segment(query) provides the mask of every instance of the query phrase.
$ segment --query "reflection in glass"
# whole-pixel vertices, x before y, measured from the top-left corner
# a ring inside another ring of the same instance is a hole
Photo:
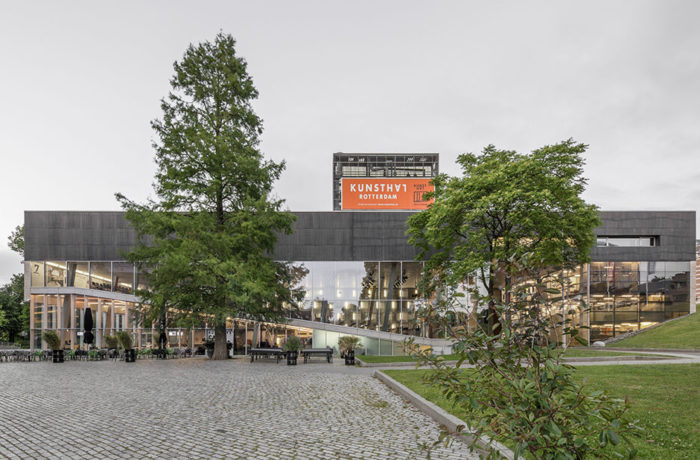
[[[94,289],[106,291],[111,291],[111,262],[90,262],[90,279],[91,289]]]
[[[131,263],[125,262],[114,262],[112,267],[113,273],[113,288],[115,292],[120,292],[128,294],[132,293],[133,289],[134,271],[134,267]]]
[[[71,261],[67,263],[68,268],[67,275],[67,280],[66,285],[70,287],[76,287],[83,288],[87,289],[89,285],[89,273],[88,262],[75,262]]]
[[[66,279],[66,263],[62,261],[47,261],[46,264],[46,287],[64,287]]]
[[[33,295],[34,305],[34,328],[40,330],[43,324],[42,319],[45,297],[44,295]]]
[[[29,266],[31,274],[31,287],[44,287],[44,282],[45,276],[44,269],[45,271],[45,266],[44,262],[29,262]]]
[[[362,278],[360,288],[361,290],[360,299],[375,299],[379,298],[378,291],[378,262],[364,262],[364,275]]]
[[[688,262],[653,262],[591,262],[590,300],[592,313],[590,319],[592,341],[603,339],[650,326],[665,320],[689,313],[689,291],[690,267]]]
[[[44,327],[46,329],[55,329],[58,327],[57,320],[57,305],[58,300],[56,295],[46,295],[46,323]]]
[[[146,268],[142,269],[137,269],[136,274],[136,282],[137,290],[147,290],[149,285],[148,284],[149,274]]]
[[[399,297],[405,300],[412,300],[418,298],[418,283],[421,277],[422,266],[422,262],[403,262],[402,265],[401,288]]]

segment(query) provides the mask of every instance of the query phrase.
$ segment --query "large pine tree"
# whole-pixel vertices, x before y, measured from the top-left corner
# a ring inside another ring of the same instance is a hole
[[[271,257],[278,233],[290,233],[295,217],[290,212],[282,211],[283,201],[271,197],[272,187],[284,168],[284,164],[265,160],[258,147],[263,124],[250,105],[259,95],[248,73],[245,60],[236,55],[234,38],[219,32],[214,41],[189,46],[180,62],[175,62],[170,94],[161,103],[163,117],[151,123],[159,139],[154,144],[157,168],[154,187],[158,198],[143,205],[132,202],[120,194],[116,195],[139,236],[139,245],[127,256],[143,271],[149,272],[149,290],[138,292],[144,301],[146,313],[153,319],[176,316],[181,320],[206,321],[215,327],[214,359],[226,358],[226,319],[235,317],[278,322],[284,315],[283,304],[294,303],[302,295],[292,287],[300,273],[287,263],[276,262]]]

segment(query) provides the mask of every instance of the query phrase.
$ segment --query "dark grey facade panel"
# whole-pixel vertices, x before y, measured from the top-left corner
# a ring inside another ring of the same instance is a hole
[[[318,261],[413,260],[418,251],[406,241],[406,221],[412,212],[298,212],[294,234],[280,235],[274,256],[279,260]],[[25,260],[118,260],[135,245],[137,236],[121,212],[57,211],[25,211]],[[695,211],[602,211],[601,215],[602,225],[596,229],[596,236],[655,236],[659,238],[660,246],[634,248],[612,247],[592,248],[593,261],[689,261],[695,259]]]
[[[659,238],[659,246],[653,247],[626,248],[622,247],[593,247],[591,254],[593,261],[611,261],[616,262],[642,260],[655,261],[687,261],[694,260],[696,226],[695,211],[601,211],[600,215],[602,223],[594,232],[599,236],[654,236]]]

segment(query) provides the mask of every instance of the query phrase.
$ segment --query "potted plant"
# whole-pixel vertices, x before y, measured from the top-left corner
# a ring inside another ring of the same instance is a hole
[[[341,336],[338,341],[339,348],[340,354],[344,357],[346,365],[355,365],[354,353],[356,348],[360,341],[360,337],[350,336]]]
[[[52,363],[64,363],[64,351],[61,347],[61,341],[56,332],[54,331],[43,331],[42,334],[42,338],[46,343],[52,351]]]
[[[212,357],[215,345],[215,341],[212,339],[210,339],[205,341],[204,346],[206,350],[206,355],[209,359],[210,358]]]
[[[112,350],[118,349],[119,347],[119,341],[116,336],[105,335],[104,337],[104,341],[107,349]]]
[[[129,363],[130,361],[131,363],[135,362],[135,351],[133,348],[133,339],[130,333],[126,331],[117,331],[117,337],[121,345],[125,351],[125,362]]]
[[[287,339],[283,347],[283,351],[286,351],[287,365],[296,365],[299,351],[302,347],[302,342],[297,336],[291,335]]]
[[[104,340],[106,347],[108,350],[108,357],[113,358],[118,353],[117,350],[119,347],[119,340],[114,336],[108,335],[104,335]]]

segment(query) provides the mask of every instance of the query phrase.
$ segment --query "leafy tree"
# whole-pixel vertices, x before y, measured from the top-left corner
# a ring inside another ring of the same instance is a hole
[[[175,62],[170,94],[161,103],[163,118],[151,122],[159,140],[154,144],[157,169],[154,187],[159,200],[140,205],[116,194],[140,238],[138,246],[127,257],[148,273],[150,290],[138,292],[147,306],[151,319],[160,319],[166,311],[180,323],[190,321],[193,325],[203,319],[214,325],[215,336],[214,360],[227,357],[226,319],[232,317],[279,322],[285,315],[285,305],[299,300],[303,293],[293,289],[302,269],[270,259],[278,233],[290,233],[295,216],[282,210],[283,201],[272,197],[272,187],[284,168],[284,164],[265,160],[258,147],[263,124],[252,108],[252,102],[258,96],[244,59],[236,55],[234,38],[219,32],[214,41],[189,46],[180,62]]]
[[[516,457],[527,454],[535,458],[558,459],[609,458],[618,454],[636,455],[630,443],[621,448],[620,440],[637,431],[636,425],[626,419],[627,402],[588,391],[573,378],[573,367],[563,363],[558,330],[585,343],[552,301],[571,291],[567,278],[548,275],[563,268],[588,261],[594,238],[593,230],[599,222],[595,206],[587,204],[580,197],[586,182],[582,175],[584,145],[569,140],[525,154],[486,147],[481,155],[463,154],[458,160],[464,175],[455,179],[442,174],[435,179],[434,204],[409,219],[409,237],[427,260],[421,287],[433,296],[424,318],[451,332],[458,366],[448,366],[438,357],[419,352],[422,361],[433,366],[426,380],[440,389],[444,396],[467,414],[466,420],[476,439],[483,434],[502,442],[514,442]],[[463,328],[449,328],[449,323],[462,309],[458,287],[476,274],[487,292],[484,297],[476,290],[471,290],[480,305],[489,305],[489,327],[470,332]],[[474,370],[459,369],[466,361]]]
[[[24,274],[16,274],[11,277],[10,282],[0,288],[0,340],[4,341],[15,342],[19,334],[24,331],[28,333],[29,329],[29,303],[24,301]],[[24,255],[24,229],[23,225],[18,225],[8,238],[8,247],[15,252],[22,256]]]
[[[18,225],[13,232],[9,235],[8,240],[8,247],[15,252],[22,256],[24,255],[24,225]]]
[[[24,301],[24,274],[16,274],[11,277],[10,282],[0,288],[0,341],[4,341],[15,342],[22,331],[29,332],[29,303]]]
[[[582,176],[584,160],[581,155],[588,147],[570,139],[554,145],[541,147],[529,154],[497,149],[492,145],[486,146],[481,155],[461,154],[457,161],[463,172],[462,177],[449,177],[443,173],[434,179],[434,203],[426,210],[413,215],[409,220],[409,241],[420,248],[420,258],[427,258],[422,286],[429,294],[442,285],[457,286],[476,274],[489,295],[489,330],[499,326],[493,302],[508,294],[512,267],[527,254],[530,266],[546,267],[586,262],[595,237],[592,231],[599,223],[596,207],[587,203],[580,197],[587,180]]]
[[[514,284],[510,303],[493,300],[501,331],[496,337],[481,327],[470,333],[459,329],[455,331],[453,351],[458,358],[457,365],[447,365],[442,358],[425,353],[419,355],[423,364],[429,364],[432,368],[425,376],[425,382],[435,387],[465,415],[466,429],[471,431],[474,448],[482,435],[503,443],[513,443],[515,458],[560,459],[584,459],[635,458],[637,453],[628,437],[642,434],[636,421],[629,420],[629,401],[607,396],[604,392],[593,392],[575,378],[575,368],[563,362],[563,351],[557,340],[551,340],[553,330],[564,325],[564,332],[575,337],[579,332],[560,316],[544,314],[553,307],[550,294],[566,289],[565,282],[554,288],[550,282],[531,283],[532,276],[536,277],[523,262],[529,259],[526,254],[517,266],[520,276]],[[461,308],[456,292],[451,287],[435,306],[443,318]],[[450,440],[445,432],[435,444]],[[498,457],[496,446],[492,445],[491,457]],[[460,368],[463,363],[471,364],[472,369]]]

